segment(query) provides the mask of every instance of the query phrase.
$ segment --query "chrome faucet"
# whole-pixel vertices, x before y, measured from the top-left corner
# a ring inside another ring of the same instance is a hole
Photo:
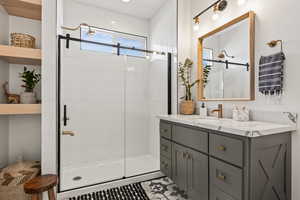
[[[210,112],[213,113],[218,112],[218,118],[223,118],[223,105],[222,104],[218,104],[218,109],[215,109]]]

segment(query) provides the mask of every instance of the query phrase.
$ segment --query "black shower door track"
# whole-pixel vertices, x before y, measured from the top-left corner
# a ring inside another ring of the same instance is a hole
[[[60,92],[61,94],[61,47],[61,42],[62,40],[66,40],[66,48],[70,48],[70,41],[74,41],[86,43],[95,44],[114,47],[119,49],[118,50],[118,56],[121,48],[145,52],[148,53],[153,53],[154,51],[133,48],[120,46],[120,44],[114,45],[110,44],[84,40],[77,38],[70,37],[70,35],[66,33],[66,36],[62,35],[58,35],[58,50],[57,57],[58,55],[57,68],[57,142],[58,140],[57,149],[57,166],[58,176],[60,177],[61,172],[60,163],[61,155],[60,157],[61,150],[60,146],[61,142],[60,138],[61,130],[61,108],[60,110],[61,106],[60,102],[61,98]],[[171,93],[172,87],[172,55],[169,51],[167,54],[168,64],[167,81],[168,79],[168,98],[167,102],[168,106],[168,114],[172,114],[172,91]],[[125,179],[126,178],[131,178],[135,177],[154,173],[160,171],[153,171],[155,172],[151,172],[142,174],[136,176],[124,177],[120,179],[113,180],[99,183],[85,186],[68,190],[61,191],[60,188],[60,181],[59,181],[57,189],[59,193],[61,192],[65,192],[83,188],[99,185]],[[165,53],[161,53],[161,55],[165,55]]]

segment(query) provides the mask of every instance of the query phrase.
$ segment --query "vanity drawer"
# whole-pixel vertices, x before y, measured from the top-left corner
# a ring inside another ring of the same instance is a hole
[[[200,130],[174,125],[173,134],[173,140],[176,142],[194,149],[207,153],[208,151],[208,133]]]
[[[229,195],[220,190],[216,187],[212,187],[210,191],[211,191],[210,194],[211,197],[210,200],[242,200],[240,199],[235,199]]]
[[[163,174],[170,178],[172,178],[172,172],[171,163],[171,159],[169,159],[161,155],[160,162],[160,168],[162,173],[165,173]]]
[[[171,146],[171,142],[163,138],[161,138],[160,141],[160,149],[161,155],[162,155],[170,159],[171,159],[171,153],[172,155]]]
[[[172,125],[164,122],[160,122],[160,134],[161,136],[166,138],[171,139],[172,135]]]
[[[229,138],[231,137],[226,137],[219,135],[214,134],[210,134],[210,155],[214,156],[221,159],[229,162],[238,166],[243,166],[243,141],[237,139]]]
[[[216,187],[228,194],[232,196],[236,199],[242,199],[242,186],[243,174],[241,169],[230,165],[221,161],[211,158],[210,161],[210,180],[211,188]]]

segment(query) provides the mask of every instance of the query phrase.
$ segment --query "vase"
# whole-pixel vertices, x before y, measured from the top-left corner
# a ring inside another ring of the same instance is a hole
[[[180,104],[180,114],[186,115],[190,115],[194,114],[195,110],[195,102],[191,100],[189,101],[182,101]]]
[[[22,94],[21,92],[20,99],[21,104],[35,104],[37,102],[35,93],[33,92],[23,92]]]

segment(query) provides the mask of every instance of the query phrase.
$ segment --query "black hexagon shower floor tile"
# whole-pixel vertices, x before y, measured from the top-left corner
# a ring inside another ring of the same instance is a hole
[[[112,189],[85,194],[74,197],[68,198],[68,200],[188,200],[187,196],[185,192],[179,189],[173,181],[166,177],[165,178],[157,179],[149,181],[132,184],[116,188],[112,188]]]

